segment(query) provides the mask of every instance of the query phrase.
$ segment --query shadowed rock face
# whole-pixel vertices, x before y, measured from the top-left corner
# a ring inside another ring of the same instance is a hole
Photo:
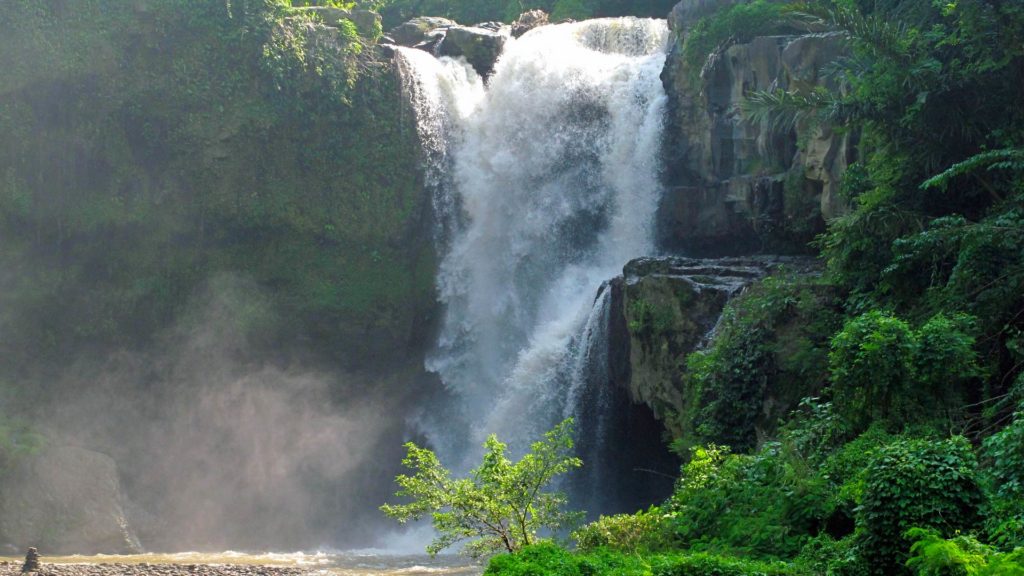
[[[76,447],[51,447],[23,462],[12,472],[12,480],[0,484],[0,534],[20,549],[35,544],[54,554],[94,553],[98,550],[110,553],[140,552],[139,544],[130,530],[123,507],[123,499],[116,464],[108,455]]]
[[[802,34],[756,37],[748,42],[726,44],[699,62],[686,62],[681,51],[690,28],[699,20],[741,2],[728,0],[686,0],[676,6],[669,18],[675,40],[662,76],[670,99],[665,142],[666,193],[659,211],[659,240],[664,248],[698,256],[736,255],[754,252],[802,252],[813,237],[824,230],[825,220],[842,214],[847,209],[838,194],[840,175],[852,161],[857,134],[802,122],[786,133],[777,133],[745,121],[739,106],[751,92],[791,88],[794,84],[833,87],[820,71],[845,53],[844,36],[837,34]]]

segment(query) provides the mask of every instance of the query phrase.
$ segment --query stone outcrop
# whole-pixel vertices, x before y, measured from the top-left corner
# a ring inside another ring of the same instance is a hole
[[[686,357],[709,343],[726,303],[749,285],[782,266],[791,271],[812,271],[817,266],[813,260],[793,257],[763,257],[704,259],[668,257],[637,259],[626,265],[622,275],[612,281],[613,330],[609,345],[615,381],[626,387],[632,402],[646,404],[677,439],[684,434],[679,422],[667,416],[683,413],[694,400],[685,388]]]
[[[664,248],[693,255],[733,255],[763,251],[799,252],[813,236],[823,231],[825,220],[842,214],[846,206],[839,196],[839,176],[853,160],[857,133],[835,131],[832,127],[803,122],[787,133],[778,133],[744,120],[740,107],[746,96],[756,91],[823,86],[834,89],[820,71],[845,53],[845,37],[839,34],[794,34],[756,37],[744,43],[728,42],[699,62],[687,62],[681,49],[690,28],[701,19],[742,0],[686,0],[676,5],[670,17],[674,41],[662,76],[669,98],[669,117],[666,132],[666,178],[668,189],[659,212],[659,236]]]
[[[109,456],[83,448],[63,446],[49,448],[20,462],[8,479],[0,485],[0,535],[7,541],[21,548],[34,544],[53,554],[133,553],[141,550],[129,527],[123,507],[123,498],[116,464]]]
[[[495,63],[501,54],[508,39],[508,28],[495,30],[477,26],[470,27],[462,26],[456,26],[448,29],[445,37],[437,50],[441,56],[462,57],[484,78],[488,77],[493,71]]]
[[[446,18],[436,17],[416,17],[394,28],[388,32],[388,37],[393,39],[395,43],[402,46],[413,47],[426,41],[436,35],[443,35],[444,31],[458,24],[454,21]]]
[[[518,38],[534,28],[549,24],[549,15],[545,12],[541,10],[532,10],[521,14],[512,27],[511,33],[513,37]]]

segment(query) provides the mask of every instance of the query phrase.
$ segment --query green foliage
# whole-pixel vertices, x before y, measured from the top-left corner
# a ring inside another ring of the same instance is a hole
[[[1024,549],[1009,553],[999,553],[970,536],[958,536],[948,540],[941,538],[937,531],[919,528],[913,528],[907,531],[906,537],[914,542],[911,548],[911,555],[906,564],[913,574],[920,576],[1024,576]]]
[[[572,554],[550,543],[546,543],[525,547],[520,553],[494,557],[484,572],[485,576],[725,576],[777,576],[801,574],[797,569],[787,564],[756,561],[699,553],[677,553],[647,556],[640,556],[607,549],[598,549],[582,554]]]
[[[781,444],[769,443],[758,453],[751,455],[729,454],[727,449],[713,445],[693,448],[690,461],[683,468],[676,490],[664,509],[668,514],[666,521],[681,544],[690,548],[723,551],[770,558],[793,557],[824,520],[831,514],[834,506],[826,479],[813,471],[804,459]]]
[[[726,444],[738,451],[754,448],[758,424],[771,430],[775,421],[764,421],[763,410],[768,393],[782,410],[776,417],[782,417],[804,397],[815,392],[826,380],[826,341],[834,328],[835,314],[829,308],[830,297],[824,286],[817,286],[804,278],[781,275],[767,278],[727,304],[710,347],[692,354],[687,359],[687,382],[699,400],[687,428],[692,428],[698,441]]]
[[[871,422],[878,421],[898,425],[929,420],[946,406],[954,405],[959,398],[960,385],[980,375],[974,348],[974,338],[969,335],[972,319],[965,316],[950,318],[940,314],[932,318],[916,332],[903,320],[874,309],[849,321],[833,338],[829,361],[832,381],[831,392],[833,403],[845,426],[854,431],[864,430]]]
[[[577,559],[568,551],[550,542],[528,545],[515,555],[500,555],[491,559],[485,571],[485,576],[539,576],[551,574],[570,576],[577,576],[581,575]]]
[[[1000,431],[985,439],[981,453],[983,464],[983,477],[990,496],[989,508],[986,520],[986,529],[991,542],[1007,550],[1024,546],[1024,407],[1015,414],[1011,423]]]
[[[636,553],[656,551],[668,548],[669,538],[665,521],[666,517],[660,508],[653,506],[646,511],[639,511],[634,514],[622,514],[610,516],[601,516],[596,520],[574,531],[571,536],[576,541],[578,550],[586,552],[600,548],[604,548],[627,553]]]
[[[850,427],[862,429],[872,420],[898,420],[911,415],[911,408],[903,405],[905,398],[913,392],[914,342],[912,331],[904,321],[878,311],[873,311],[849,321],[833,339],[829,359],[833,385],[831,389],[834,406]]]
[[[703,18],[693,25],[684,39],[682,49],[682,57],[689,71],[692,83],[697,80],[707,57],[728,42],[745,42],[757,36],[770,35],[787,29],[787,22],[783,16],[784,8],[783,3],[767,0],[756,0],[752,2],[729,5],[713,14]]]
[[[538,532],[545,529],[556,530],[576,522],[581,514],[564,512],[565,494],[545,491],[556,477],[582,465],[581,461],[572,455],[572,420],[568,419],[544,435],[544,440],[533,443],[529,452],[515,464],[505,456],[506,446],[491,434],[484,444],[485,452],[481,466],[473,470],[468,478],[452,479],[449,471],[442,466],[433,452],[410,443],[406,444],[408,454],[402,463],[416,473],[412,475],[400,475],[395,479],[401,489],[395,495],[412,500],[407,504],[383,505],[381,511],[403,523],[430,515],[438,536],[426,549],[432,555],[455,544],[468,541],[463,551],[474,557],[488,556],[502,551],[515,552],[538,541]]]
[[[674,326],[675,318],[671,309],[666,306],[652,303],[642,298],[638,298],[630,302],[630,320],[628,324],[629,331],[647,344],[651,344],[663,338]]]
[[[962,437],[948,440],[902,440],[891,443],[880,451],[865,470],[865,484],[858,515],[864,557],[876,574],[897,574],[906,560],[909,543],[903,535],[910,528],[919,526],[934,528],[947,535],[972,529],[977,525],[982,494],[975,477],[976,462],[970,446]]]

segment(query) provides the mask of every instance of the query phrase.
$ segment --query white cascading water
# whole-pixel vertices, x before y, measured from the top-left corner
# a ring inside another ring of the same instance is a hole
[[[581,392],[581,354],[588,354],[595,323],[608,313],[607,293],[594,305],[601,283],[618,274],[629,259],[653,253],[653,221],[660,192],[657,167],[666,97],[660,80],[668,32],[663,20],[623,18],[544,26],[509,42],[486,87],[465,64],[409,49],[399,49],[399,60],[408,71],[421,137],[428,148],[428,177],[434,186],[444,257],[436,283],[446,311],[436,348],[428,359],[428,369],[439,374],[456,403],[423,423],[445,462],[471,463],[485,434],[495,432],[517,452],[562,418],[575,413],[574,400]]]

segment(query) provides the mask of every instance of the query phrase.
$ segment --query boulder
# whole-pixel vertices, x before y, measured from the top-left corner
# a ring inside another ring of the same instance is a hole
[[[438,49],[441,56],[464,57],[469,64],[483,77],[487,77],[493,72],[494,66],[501,54],[509,36],[502,31],[496,31],[475,27],[456,26],[448,29],[445,37]]]
[[[520,15],[516,21],[512,26],[511,33],[513,37],[518,38],[534,28],[549,24],[549,15],[545,12],[541,10],[531,10]]]
[[[417,17],[406,22],[392,29],[387,35],[394,40],[395,43],[402,46],[413,47],[425,41],[436,31],[443,31],[457,25],[457,23],[449,19],[437,17]]]
[[[53,554],[131,553],[140,551],[140,547],[129,526],[123,507],[123,498],[116,464],[109,456],[82,448],[67,446],[53,446],[21,461],[0,486],[0,533],[3,539],[22,549],[35,545]]]

